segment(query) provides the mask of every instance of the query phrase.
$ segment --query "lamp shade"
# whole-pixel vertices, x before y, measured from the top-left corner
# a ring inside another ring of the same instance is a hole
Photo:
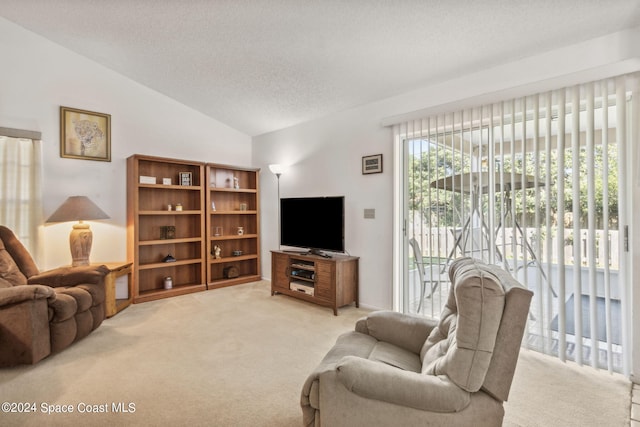
[[[81,223],[85,220],[94,220],[107,219],[110,217],[86,196],[71,196],[45,221],[48,223],[56,222],[79,221],[79,223],[74,225],[70,234],[69,240],[72,259],[72,266],[83,266],[90,264],[89,258],[91,250],[93,236],[88,224]]]
[[[86,196],[71,196],[47,219],[46,223],[58,222],[75,221],[94,220],[107,219],[111,218]]]
[[[286,171],[286,167],[280,164],[270,164],[269,167],[270,171],[274,174],[278,176],[285,172]]]

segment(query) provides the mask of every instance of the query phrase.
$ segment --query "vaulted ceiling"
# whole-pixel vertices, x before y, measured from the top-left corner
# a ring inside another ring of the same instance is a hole
[[[249,135],[255,136],[420,88],[475,71],[640,25],[640,0],[632,0],[220,0],[0,0],[0,16]]]

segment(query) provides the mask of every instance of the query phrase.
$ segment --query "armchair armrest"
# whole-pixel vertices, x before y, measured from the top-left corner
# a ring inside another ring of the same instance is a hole
[[[460,411],[470,404],[470,393],[458,387],[445,376],[436,376],[406,371],[378,362],[352,356],[345,356],[336,367],[338,380],[350,391],[363,397],[428,411],[445,413]]]
[[[0,289],[0,308],[8,305],[15,304],[26,301],[48,298],[55,298],[55,291],[51,288],[46,286],[36,285],[31,286],[27,285],[21,285],[19,286],[9,287]]]
[[[100,284],[104,277],[109,271],[105,265],[98,266],[62,267],[31,276],[28,280],[28,284],[39,284],[52,287],[71,286],[75,286],[81,284]]]
[[[357,321],[355,331],[372,336],[378,340],[387,342],[398,346],[414,353],[419,354],[424,343],[431,332],[437,325],[437,321],[423,317],[389,311],[379,311],[368,314],[370,315]]]
[[[0,367],[12,366],[20,364],[33,364],[50,354],[51,350],[50,341],[50,333],[48,317],[48,305],[57,298],[54,290],[49,287],[38,285],[20,285],[12,287],[0,289]]]

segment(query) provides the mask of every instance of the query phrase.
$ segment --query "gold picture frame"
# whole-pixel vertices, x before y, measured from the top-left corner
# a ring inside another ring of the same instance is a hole
[[[61,106],[60,109],[60,156],[63,158],[68,158],[111,162],[111,115]]]

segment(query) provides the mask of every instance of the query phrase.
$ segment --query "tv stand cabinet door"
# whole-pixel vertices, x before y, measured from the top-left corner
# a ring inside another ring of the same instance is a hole
[[[289,264],[289,255],[277,253],[273,252],[272,255],[272,281],[271,279],[272,295],[273,295],[277,292],[285,291],[285,292],[289,290],[289,278],[288,274]]]
[[[315,297],[326,301],[332,303],[332,306],[335,306],[335,292],[336,262],[319,260],[315,262]]]

